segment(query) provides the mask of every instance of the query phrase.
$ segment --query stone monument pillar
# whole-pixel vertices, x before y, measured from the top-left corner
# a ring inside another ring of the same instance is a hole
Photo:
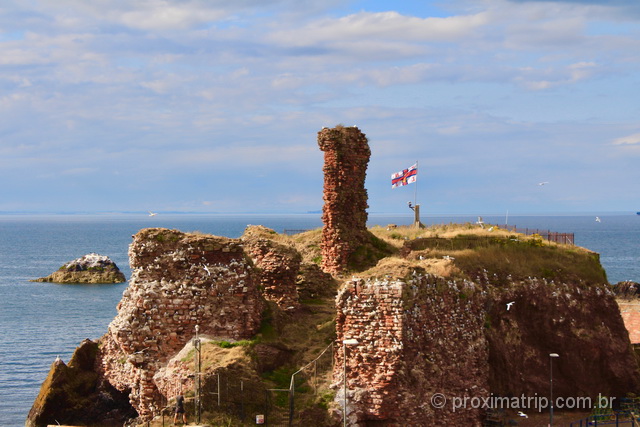
[[[356,127],[344,127],[339,125],[334,128],[323,128],[318,134],[318,145],[324,153],[324,189],[323,196],[324,202],[322,219],[323,223],[323,230],[321,246],[322,258],[322,269],[328,273],[340,273],[346,269],[349,257],[357,247],[367,241],[368,233],[366,225],[367,219],[367,192],[364,185],[369,158],[371,153],[366,136]]]

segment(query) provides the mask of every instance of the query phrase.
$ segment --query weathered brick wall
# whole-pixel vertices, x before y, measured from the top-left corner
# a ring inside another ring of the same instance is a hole
[[[284,244],[280,244],[262,236],[264,234],[275,234],[274,231],[262,226],[251,226],[246,229],[242,239],[245,250],[254,262],[259,271],[259,279],[265,299],[276,302],[282,310],[291,310],[299,307],[299,301],[296,283],[302,259],[301,255],[293,248]]]
[[[347,360],[349,408],[347,412],[353,425],[374,420],[396,425],[480,425],[488,398],[545,396],[548,389],[549,352],[561,355],[554,363],[554,395],[565,398],[608,396],[623,397],[629,392],[637,392],[639,385],[638,364],[631,349],[629,339],[613,295],[606,286],[558,283],[535,278],[493,287],[487,277],[483,285],[467,281],[449,281],[435,276],[415,274],[407,281],[370,281],[354,280],[348,283],[338,295],[336,324],[339,349],[336,353],[334,382],[338,387],[336,402],[342,406],[343,353],[341,343],[344,338],[356,338],[360,344],[348,347]],[[541,409],[529,401],[524,407],[510,407],[514,410],[535,411]]]
[[[100,369],[107,380],[119,390],[130,390],[130,402],[143,418],[148,416],[151,403],[158,408],[161,397],[153,378],[159,367],[184,346],[195,335],[195,326],[199,325],[201,334],[227,339],[239,339],[252,337],[260,326],[263,303],[250,262],[246,257],[238,240],[195,234],[185,234],[175,230],[157,229],[145,229],[136,234],[129,249],[132,277],[118,308],[118,314],[111,323],[101,346]]]
[[[488,347],[483,332],[484,313],[482,304],[478,304],[474,284],[457,284],[433,277],[416,275],[410,282],[369,281],[353,280],[337,296],[337,318],[336,322],[338,343],[347,338],[356,338],[360,344],[347,347],[348,408],[347,413],[351,423],[364,425],[366,421],[383,421],[391,425],[480,425],[482,410],[474,409],[453,411],[450,400],[440,409],[431,404],[433,394],[441,393],[449,399],[455,396],[463,396],[473,389],[473,396],[479,397],[488,396]],[[343,399],[343,362],[342,345],[338,346],[333,381],[339,386],[336,400],[341,406]]]
[[[324,180],[323,233],[321,246],[323,259],[322,264],[323,270],[330,273],[339,273],[346,269],[349,256],[357,246],[365,241],[367,234],[367,192],[364,186],[367,166],[371,153],[366,136],[356,127],[346,127],[338,126],[334,128],[323,128],[318,134],[318,145],[324,153]]]

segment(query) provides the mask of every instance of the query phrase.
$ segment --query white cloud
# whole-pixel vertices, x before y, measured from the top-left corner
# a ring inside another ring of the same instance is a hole
[[[636,133],[623,137],[614,139],[612,143],[614,145],[640,145],[640,133]]]
[[[286,46],[344,46],[353,42],[382,40],[386,43],[392,40],[408,42],[446,42],[457,41],[473,35],[475,31],[487,23],[487,18],[485,14],[481,13],[473,15],[442,18],[421,18],[401,15],[395,11],[374,13],[368,12],[361,12],[336,19],[330,18],[325,18],[311,22],[300,28],[279,30],[270,33],[270,39],[279,44]]]
[[[514,81],[531,90],[544,90],[563,85],[576,84],[583,80],[588,79],[597,74],[598,66],[595,62],[580,62],[573,64],[565,65],[559,64],[558,66],[548,65],[543,68],[526,67],[519,70],[518,74],[514,77]]]

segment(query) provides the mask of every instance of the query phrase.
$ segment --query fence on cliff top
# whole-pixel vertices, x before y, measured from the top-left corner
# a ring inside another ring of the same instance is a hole
[[[519,228],[514,225],[496,225],[496,227],[517,233],[523,234],[529,236],[536,234],[540,236],[544,240],[557,243],[562,244],[574,245],[574,233],[563,233],[553,232],[547,229],[548,230],[529,228]]]

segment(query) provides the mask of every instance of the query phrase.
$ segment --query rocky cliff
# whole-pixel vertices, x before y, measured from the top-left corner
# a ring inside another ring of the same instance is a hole
[[[68,364],[59,359],[54,362],[28,415],[26,426],[31,427],[44,426],[51,424],[94,425],[98,419],[101,425],[123,425],[121,421],[138,416],[130,405],[127,394],[119,392],[100,376],[94,369],[98,352],[98,343],[86,339],[77,348]]]
[[[33,280],[35,282],[46,282],[79,284],[86,283],[120,283],[127,280],[124,275],[113,261],[107,257],[94,253],[90,253],[63,265],[49,276]]]
[[[621,396],[630,391],[640,391],[640,376],[613,294],[603,282],[597,256],[571,247],[540,247],[524,239],[511,245],[493,235],[477,249],[461,244],[459,235],[440,239],[435,250],[420,239],[431,230],[399,229],[389,231],[371,230],[381,241],[404,249],[384,259],[371,269],[353,272],[354,278],[343,279],[334,301],[335,280],[308,261],[319,247],[322,233],[314,231],[297,236],[283,236],[262,227],[249,227],[241,240],[162,229],[145,229],[136,234],[130,247],[132,277],[108,331],[95,347],[95,358],[80,371],[75,363],[54,365],[30,416],[30,425],[45,425],[64,415],[70,422],[81,423],[85,413],[102,422],[133,411],[143,420],[152,419],[180,388],[193,389],[193,353],[191,344],[198,324],[203,338],[212,341],[203,345],[205,362],[204,388],[215,394],[215,374],[223,373],[227,399],[242,396],[233,378],[241,379],[261,412],[266,388],[288,387],[290,377],[285,374],[284,385],[271,382],[283,372],[291,373],[311,360],[333,339],[335,344],[333,382],[335,401],[331,406],[336,424],[341,420],[343,397],[343,339],[356,339],[359,344],[347,346],[348,416],[352,425],[425,425],[479,425],[487,409],[480,405],[454,408],[454,399],[481,399],[493,396],[547,396],[549,353],[559,353],[554,370],[556,396]],[[311,413],[317,425],[331,425],[322,415],[324,404],[308,396],[304,405],[296,401],[297,421]],[[76,397],[98,384],[109,389],[112,397],[102,401],[87,399],[56,400],[62,393]],[[577,267],[548,268],[559,260]],[[508,268],[494,263],[496,258],[510,259]],[[222,411],[209,399],[205,404],[210,411]],[[238,339],[249,339],[242,346],[232,347]],[[215,342],[228,342],[229,349],[219,348]],[[297,390],[296,399],[304,398],[304,391]],[[555,276],[555,280],[534,276]]]

